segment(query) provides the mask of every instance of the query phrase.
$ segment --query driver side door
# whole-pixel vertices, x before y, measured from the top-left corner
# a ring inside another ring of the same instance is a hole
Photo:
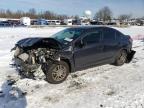
[[[101,40],[102,34],[100,30],[96,30],[98,31],[91,32],[87,34],[76,42],[75,44],[79,44],[80,45],[75,45],[74,48],[74,55],[75,63],[75,67],[77,70],[88,67],[92,65],[94,65],[98,63],[102,58],[101,54],[103,53],[103,46],[101,42]]]

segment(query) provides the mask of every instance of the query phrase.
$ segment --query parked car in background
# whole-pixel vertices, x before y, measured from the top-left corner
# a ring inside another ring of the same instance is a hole
[[[8,21],[1,21],[0,23],[0,27],[7,27],[14,26]]]
[[[49,24],[46,19],[39,19],[36,21],[36,25],[49,25]]]
[[[109,25],[113,25],[114,26],[118,24],[115,22],[110,22],[106,24]]]
[[[59,20],[47,20],[50,26],[51,25],[60,25],[61,23],[61,21]]]
[[[72,25],[73,23],[73,19],[64,19],[64,24],[67,25]]]
[[[104,23],[99,21],[91,21],[90,24],[93,25],[104,25]]]
[[[99,26],[86,26],[82,27],[75,27],[66,29],[57,33],[50,37],[44,38],[39,37],[33,38],[29,38],[23,39],[17,42],[15,48],[14,47],[15,52],[14,57],[15,66],[25,75],[28,77],[32,75],[35,72],[41,67],[46,77],[47,81],[51,83],[56,84],[63,82],[67,77],[69,73],[85,69],[96,66],[107,64],[113,64],[117,66],[121,66],[125,63],[129,63],[132,59],[135,53],[136,52],[132,50],[132,40],[130,36],[125,35],[122,33],[112,28]]]

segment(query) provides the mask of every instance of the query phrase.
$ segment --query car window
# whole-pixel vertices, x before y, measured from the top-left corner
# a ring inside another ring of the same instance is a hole
[[[116,32],[116,40],[121,40],[123,35],[123,34],[117,31]]]
[[[99,31],[95,32],[89,34],[85,37],[83,38],[83,42],[88,45],[98,43],[100,42],[101,34],[101,32]]]
[[[104,28],[103,33],[103,39],[104,41],[108,41],[115,40],[115,30],[108,28]]]
[[[50,37],[55,39],[56,39],[56,40],[65,45],[67,45],[80,36],[83,32],[83,30],[82,29],[68,28],[70,29],[66,29],[61,31],[57,33]]]

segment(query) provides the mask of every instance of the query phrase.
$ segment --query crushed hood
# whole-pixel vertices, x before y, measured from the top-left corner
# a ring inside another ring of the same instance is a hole
[[[16,43],[16,45],[22,48],[31,48],[44,47],[44,48],[49,47],[47,48],[61,49],[62,46],[61,43],[56,40],[52,38],[45,38],[33,37],[31,38],[26,38],[21,40]]]

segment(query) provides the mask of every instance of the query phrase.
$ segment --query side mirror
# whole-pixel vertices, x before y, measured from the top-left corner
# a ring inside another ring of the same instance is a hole
[[[75,44],[75,47],[80,48],[82,48],[84,45],[83,41],[81,39],[79,42],[78,40]]]

